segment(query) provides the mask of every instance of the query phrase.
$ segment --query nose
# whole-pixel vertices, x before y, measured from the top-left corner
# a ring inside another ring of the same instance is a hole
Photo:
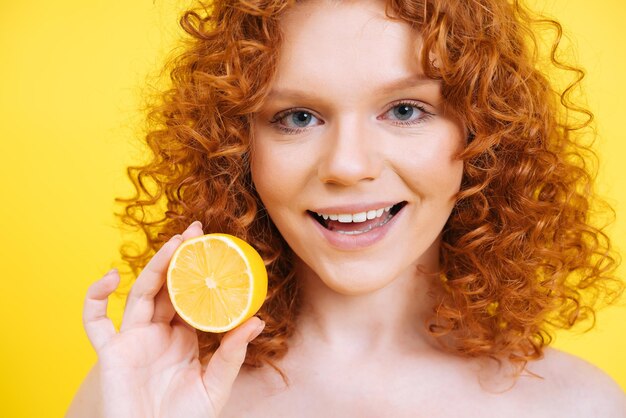
[[[324,147],[318,167],[318,177],[323,183],[350,186],[362,181],[374,180],[379,177],[382,171],[383,163],[380,153],[381,142],[377,140],[374,129],[361,119],[352,118],[340,122],[327,132],[328,137],[323,141]]]

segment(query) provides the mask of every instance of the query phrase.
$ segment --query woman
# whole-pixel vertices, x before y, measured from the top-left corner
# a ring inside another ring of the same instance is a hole
[[[612,275],[616,263],[605,234],[587,223],[591,176],[581,159],[589,150],[578,143],[577,129],[560,106],[575,110],[566,93],[555,94],[535,66],[528,15],[520,5],[502,1],[350,1],[308,0],[296,3],[225,1],[185,14],[181,24],[193,38],[173,65],[173,86],[153,113],[159,125],[146,137],[155,155],[152,163],[130,170],[139,194],[127,202],[124,220],[141,225],[150,243],[144,255],[123,254],[138,276],[130,292],[119,333],[106,316],[106,299],[120,283],[115,270],[91,286],[84,306],[85,329],[100,358],[75,398],[67,416],[267,417],[560,416],[626,417],[626,396],[608,376],[578,358],[548,348],[548,327],[568,327],[593,315],[596,298],[616,299],[623,287]],[[210,232],[227,232],[251,242],[265,258],[270,278],[268,298],[258,315],[223,336],[195,332],[175,315],[163,284],[170,257],[183,240]],[[164,198],[169,202],[165,216],[154,223],[144,219],[144,211]],[[153,179],[156,192],[144,183]]]

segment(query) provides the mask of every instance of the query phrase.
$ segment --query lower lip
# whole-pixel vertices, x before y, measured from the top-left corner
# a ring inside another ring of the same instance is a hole
[[[311,216],[307,215],[311,221],[324,237],[332,246],[342,250],[357,250],[371,246],[382,240],[393,226],[404,211],[404,206],[399,212],[394,215],[391,219],[382,226],[373,229],[367,232],[354,235],[349,235],[329,230],[323,226]]]

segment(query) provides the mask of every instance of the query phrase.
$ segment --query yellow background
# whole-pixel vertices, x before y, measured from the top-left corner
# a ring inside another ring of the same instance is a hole
[[[157,67],[177,31],[177,10],[188,2],[169,0],[139,1],[103,0],[0,1],[0,176],[2,187],[0,210],[1,241],[0,316],[3,322],[0,349],[0,417],[48,417],[62,416],[79,384],[96,358],[81,327],[82,300],[89,284],[117,264],[121,236],[113,212],[113,198],[131,191],[123,169],[141,156],[141,149],[129,141],[141,131],[140,96],[148,73]],[[621,0],[602,0],[602,6],[590,6],[588,0],[535,0],[538,7],[558,17],[576,41],[581,64],[588,70],[588,99],[597,116],[599,136],[598,149],[603,159],[598,186],[618,211],[618,220],[610,230],[618,248],[626,249],[626,184],[623,159],[626,155],[624,127],[626,57],[624,51],[626,8]],[[583,357],[606,371],[626,390],[626,358],[625,307],[616,307],[600,312],[597,329],[584,335],[560,333],[554,346]]]

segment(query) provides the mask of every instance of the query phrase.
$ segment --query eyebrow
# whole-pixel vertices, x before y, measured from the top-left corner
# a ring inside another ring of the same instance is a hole
[[[432,79],[422,74],[418,74],[391,81],[375,90],[374,94],[388,94],[395,91],[417,86],[431,82],[436,82],[437,80]],[[284,89],[272,89],[267,96],[268,99],[291,99],[300,100],[315,97],[307,92],[295,89],[286,88]]]

